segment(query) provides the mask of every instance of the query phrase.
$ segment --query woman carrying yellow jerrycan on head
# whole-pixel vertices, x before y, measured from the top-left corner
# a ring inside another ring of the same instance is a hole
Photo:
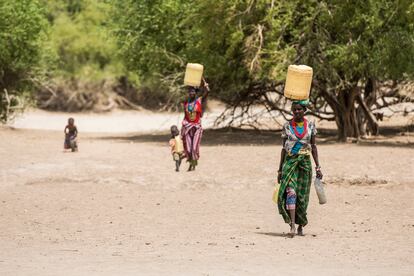
[[[185,79],[185,83],[188,87],[188,97],[184,104],[184,118],[182,122],[182,126],[181,133],[185,152],[189,166],[188,171],[194,171],[198,163],[200,155],[200,151],[199,151],[203,130],[201,123],[201,119],[203,115],[203,107],[207,98],[210,89],[208,84],[202,76],[203,66],[198,64],[188,64]],[[200,88],[203,95],[199,96]]]
[[[308,223],[307,216],[307,209],[309,201],[310,188],[312,180],[312,169],[311,156],[313,157],[316,167],[316,174],[319,179],[323,177],[319,163],[318,153],[316,145],[316,137],[317,131],[314,123],[309,121],[304,117],[309,103],[308,99],[312,80],[313,69],[304,65],[294,66],[289,66],[285,89],[285,96],[293,100],[291,109],[293,118],[284,124],[282,131],[282,139],[283,139],[280,163],[278,173],[278,182],[280,185],[278,192],[274,191],[273,200],[277,203],[279,212],[282,216],[285,222],[290,225],[290,229],[289,236],[294,237],[296,233],[296,224],[298,224],[297,235],[303,235],[303,227]]]

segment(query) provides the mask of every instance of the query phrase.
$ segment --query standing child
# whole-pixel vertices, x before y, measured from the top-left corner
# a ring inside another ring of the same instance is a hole
[[[171,133],[171,137],[169,143],[169,144],[171,148],[171,152],[173,156],[173,160],[175,161],[176,169],[177,173],[178,172],[183,158],[184,158],[185,154],[184,153],[184,148],[182,139],[180,135],[180,133],[177,126],[175,125],[174,125],[170,127]]]
[[[74,123],[74,119],[73,118],[69,118],[68,120],[68,124],[66,126],[64,130],[65,135],[64,148],[65,149],[71,149],[72,152],[74,152],[78,150],[76,138],[77,138],[78,131],[77,128]]]

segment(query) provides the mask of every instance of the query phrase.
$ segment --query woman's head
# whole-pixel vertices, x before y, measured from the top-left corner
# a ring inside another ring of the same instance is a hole
[[[73,124],[74,126],[74,118],[69,118],[68,120],[68,124],[72,126]]]
[[[194,86],[189,86],[188,89],[189,97],[192,101],[193,100],[196,98],[197,94],[197,88],[193,87]]]
[[[308,102],[307,100],[304,100],[300,101],[293,101],[291,109],[293,114],[294,119],[295,121],[299,121],[303,120],[306,110],[307,110]]]

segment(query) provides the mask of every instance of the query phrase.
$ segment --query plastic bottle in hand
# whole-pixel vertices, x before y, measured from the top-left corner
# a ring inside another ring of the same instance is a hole
[[[327,203],[326,192],[325,194],[324,186],[320,178],[316,177],[314,183],[315,188],[319,201],[320,204],[324,204]]]

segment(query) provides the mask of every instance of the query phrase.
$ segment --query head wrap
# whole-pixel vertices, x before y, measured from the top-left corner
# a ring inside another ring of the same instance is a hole
[[[302,106],[305,112],[307,109],[309,104],[309,100],[294,100],[292,103],[292,109],[293,107],[293,106],[298,104]]]
[[[307,108],[309,104],[309,100],[305,99],[307,100],[294,100],[292,103],[292,105],[298,104],[305,108],[305,109]]]

